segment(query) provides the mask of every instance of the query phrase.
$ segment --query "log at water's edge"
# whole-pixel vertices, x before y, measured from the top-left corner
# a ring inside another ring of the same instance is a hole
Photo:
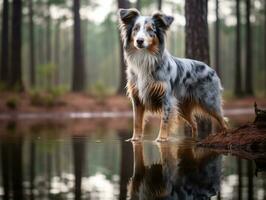
[[[246,124],[238,128],[224,132],[209,135],[209,136],[202,141],[196,144],[201,147],[205,147],[219,149],[235,150],[237,149],[246,151],[251,152],[266,152],[266,111],[264,110],[258,109],[255,102],[254,107],[256,116],[254,122]]]

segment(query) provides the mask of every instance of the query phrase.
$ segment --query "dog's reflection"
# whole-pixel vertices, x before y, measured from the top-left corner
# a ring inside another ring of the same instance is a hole
[[[199,200],[204,199],[210,199],[210,197],[216,195],[219,190],[220,185],[221,167],[221,158],[217,154],[201,149],[199,149],[190,144],[185,144],[189,142],[184,141],[181,145],[176,146],[165,144],[158,144],[158,148],[160,153],[160,162],[152,164],[149,166],[145,165],[145,162],[142,143],[133,143],[134,157],[134,171],[128,186],[128,199],[155,200],[159,200],[195,199]]]

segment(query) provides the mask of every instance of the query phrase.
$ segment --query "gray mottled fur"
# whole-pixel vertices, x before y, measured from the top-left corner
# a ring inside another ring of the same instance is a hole
[[[177,58],[172,56],[165,50],[162,56],[162,60],[160,64],[157,63],[156,57],[150,58],[149,62],[145,61],[145,56],[149,57],[144,50],[141,54],[141,56],[137,57],[139,64],[134,62],[132,58],[136,55],[128,55],[126,52],[126,60],[128,65],[127,76],[128,80],[135,82],[139,91],[139,96],[145,103],[149,98],[146,87],[151,82],[163,81],[167,87],[167,91],[164,100],[166,106],[173,107],[173,103],[179,102],[185,99],[193,99],[205,106],[205,107],[221,114],[221,93],[222,89],[220,80],[215,71],[207,65],[199,61],[189,59]]]

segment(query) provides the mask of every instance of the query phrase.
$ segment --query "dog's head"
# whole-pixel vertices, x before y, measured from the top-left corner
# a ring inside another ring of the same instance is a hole
[[[124,47],[126,48],[130,47],[139,50],[147,49],[152,52],[159,50],[159,45],[164,43],[164,36],[166,31],[170,26],[175,18],[171,16],[166,15],[160,12],[156,12],[151,16],[141,16],[139,11],[135,9],[119,9],[118,14],[120,27],[123,41],[124,41]]]

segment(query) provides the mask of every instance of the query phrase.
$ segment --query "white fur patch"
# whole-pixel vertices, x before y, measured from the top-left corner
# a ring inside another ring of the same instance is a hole
[[[137,40],[140,39],[144,39],[143,47],[146,48],[147,48],[149,44],[148,43],[147,33],[145,29],[145,22],[147,18],[146,16],[139,16],[136,21],[135,24],[139,24],[140,26],[139,30],[136,35],[135,37],[134,44],[137,48]]]
[[[154,70],[155,64],[157,60],[157,58],[156,56],[151,54],[145,49],[141,49],[136,51],[135,52],[130,54],[131,55],[126,54],[127,64],[128,62],[128,67],[133,69],[132,70],[137,74],[150,75]]]

